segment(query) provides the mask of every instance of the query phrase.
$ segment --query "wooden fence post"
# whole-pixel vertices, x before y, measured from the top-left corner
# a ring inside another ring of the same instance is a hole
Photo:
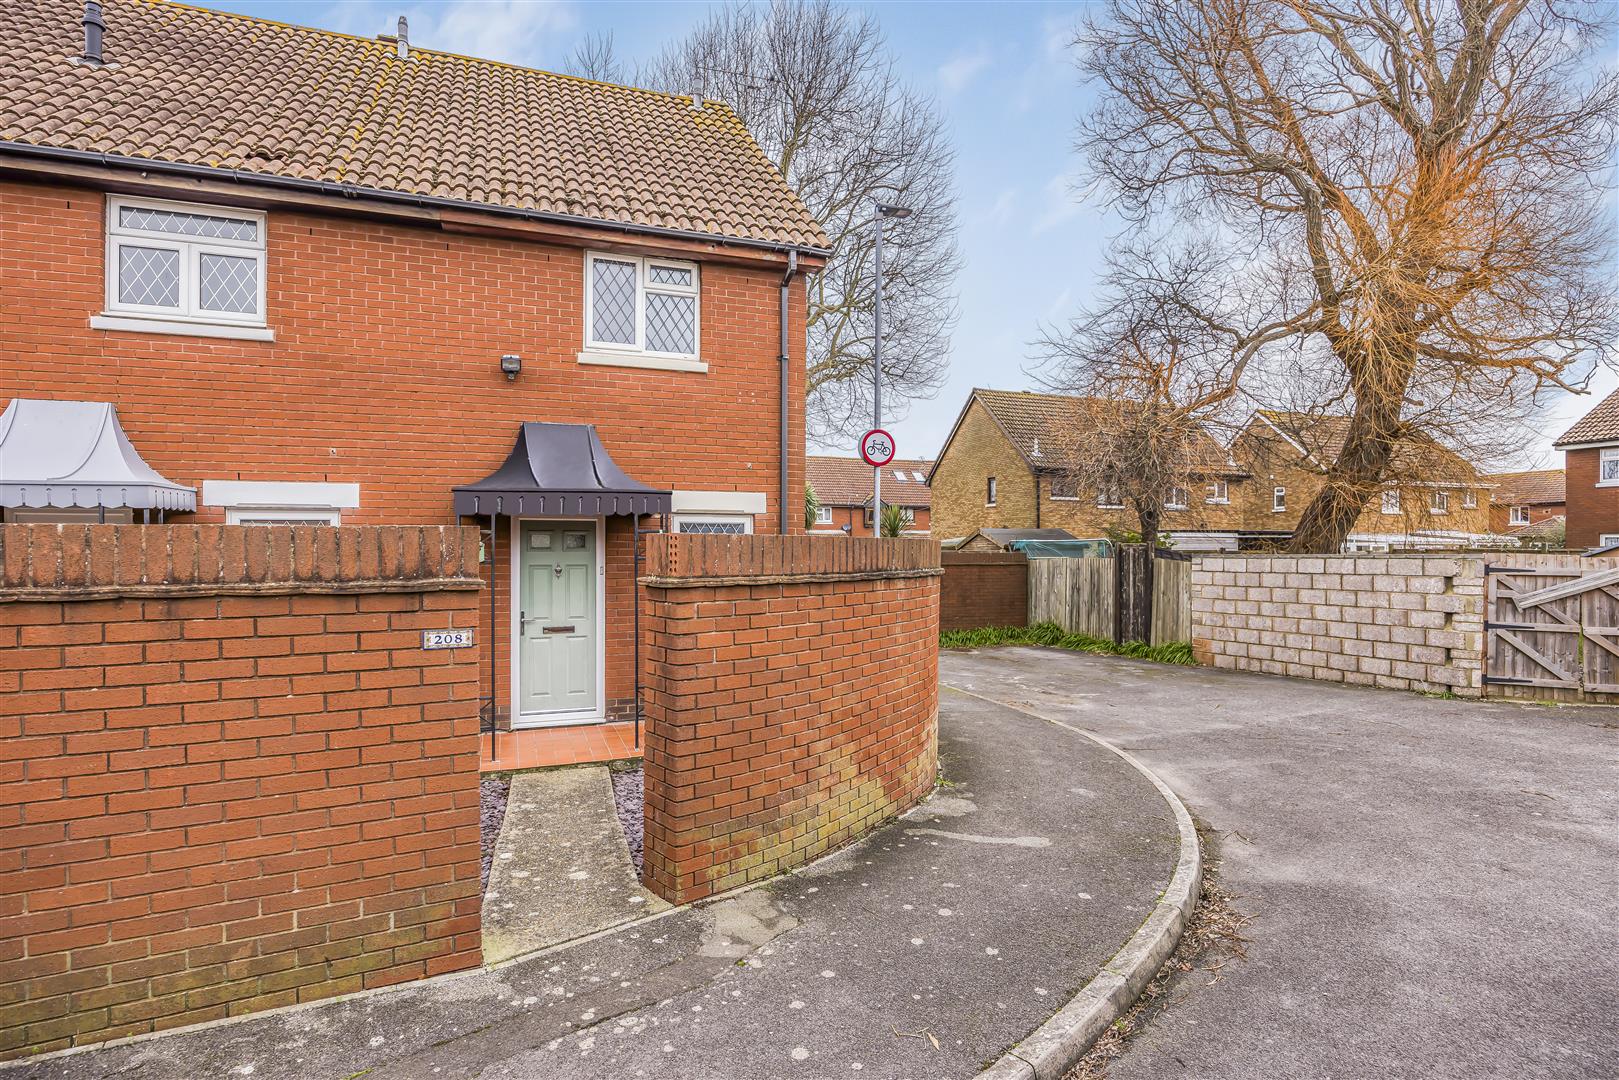
[[[1152,548],[1142,544],[1119,544],[1116,550],[1115,615],[1115,640],[1120,643],[1131,641],[1147,641],[1151,633],[1151,570]]]

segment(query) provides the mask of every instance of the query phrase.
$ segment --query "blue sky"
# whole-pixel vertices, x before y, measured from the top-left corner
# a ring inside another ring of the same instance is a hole
[[[1109,235],[1119,224],[1100,204],[1076,198],[1072,184],[1080,163],[1072,149],[1074,126],[1091,101],[1064,47],[1084,5],[1074,3],[946,2],[866,3],[880,20],[901,71],[914,85],[935,95],[955,138],[964,271],[959,279],[961,317],[945,386],[934,400],[910,402],[905,418],[889,424],[903,457],[929,457],[936,453],[972,387],[1030,388],[1028,346],[1043,324],[1059,321],[1090,296]],[[202,0],[207,6],[364,35],[391,32],[398,14],[410,17],[412,41],[419,45],[550,69],[560,68],[576,44],[591,31],[612,30],[618,55],[627,61],[650,56],[701,18],[710,4],[494,0]],[[1595,397],[1563,397],[1544,426],[1545,442],[1525,449],[1524,467],[1561,465],[1550,452],[1550,440],[1619,382],[1611,371],[1594,380]]]

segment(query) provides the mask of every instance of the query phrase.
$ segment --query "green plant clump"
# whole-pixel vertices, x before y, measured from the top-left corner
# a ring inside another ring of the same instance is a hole
[[[1118,643],[1084,634],[1067,632],[1054,623],[1045,622],[1029,627],[990,627],[942,632],[940,642],[941,648],[960,649],[1018,645],[1031,645],[1066,649],[1097,654],[1119,655],[1169,664],[1190,665],[1195,664],[1189,642],[1169,642],[1154,646],[1141,641]]]

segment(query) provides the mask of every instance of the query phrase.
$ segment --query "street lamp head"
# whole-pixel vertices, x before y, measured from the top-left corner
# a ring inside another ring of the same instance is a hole
[[[882,217],[892,219],[901,219],[909,217],[914,211],[910,208],[878,203],[876,207],[877,213]]]

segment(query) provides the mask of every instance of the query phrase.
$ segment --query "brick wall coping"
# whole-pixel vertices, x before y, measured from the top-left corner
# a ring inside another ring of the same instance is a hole
[[[821,582],[938,576],[942,573],[939,544],[932,539],[819,536],[659,534],[647,538],[642,582],[657,587],[669,588],[719,585]]]
[[[96,600],[123,597],[410,592],[478,589],[478,530],[453,526],[165,525],[106,525],[14,524],[0,526],[0,602]]]

